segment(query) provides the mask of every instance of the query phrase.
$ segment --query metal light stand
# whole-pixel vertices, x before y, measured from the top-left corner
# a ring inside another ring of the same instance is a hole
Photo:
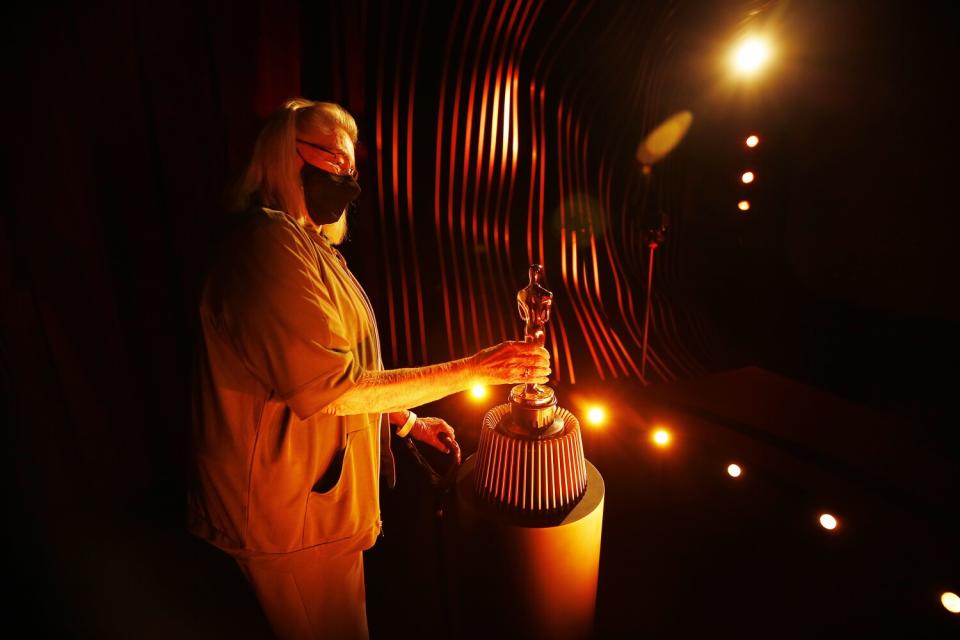
[[[652,165],[669,154],[685,135],[694,117],[690,111],[681,111],[672,115],[650,132],[639,145],[636,152],[636,159],[640,164],[645,183],[645,195],[649,194],[651,185]],[[646,385],[646,368],[648,349],[649,321],[651,309],[654,261],[655,250],[663,241],[666,230],[665,216],[659,212],[654,226],[647,228],[644,233],[648,250],[647,285],[642,342],[641,377]]]
[[[645,367],[647,362],[649,322],[651,307],[653,278],[654,260],[655,251],[659,244],[663,242],[666,229],[665,225],[663,224],[656,228],[647,229],[645,233],[648,250],[647,285],[642,341],[642,351],[641,376],[645,381],[646,377]]]

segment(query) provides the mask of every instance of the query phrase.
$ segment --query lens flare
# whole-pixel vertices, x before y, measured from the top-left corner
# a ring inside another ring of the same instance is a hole
[[[747,147],[752,148],[756,147],[759,142],[759,137],[756,135],[751,135],[746,138],[745,143]]]
[[[745,171],[741,177],[741,181],[745,184],[749,184],[753,182],[755,178],[755,174],[751,171]]]
[[[835,530],[838,526],[838,521],[834,515],[828,513],[824,513],[819,516],[819,522],[821,526],[825,529],[830,530]]]
[[[479,400],[485,398],[488,394],[487,387],[477,384],[472,387],[470,391],[470,395],[474,398]]]
[[[941,596],[941,603],[946,609],[952,613],[960,613],[960,596],[952,592],[944,592]]]
[[[742,200],[738,202],[738,209],[741,211],[748,211],[751,207],[750,202],[747,200]]]
[[[727,470],[728,475],[734,478],[740,477],[742,473],[742,469],[738,464],[732,463],[728,465]]]

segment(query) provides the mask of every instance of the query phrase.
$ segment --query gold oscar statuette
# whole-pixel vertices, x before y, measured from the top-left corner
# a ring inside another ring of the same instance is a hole
[[[526,439],[539,439],[553,436],[563,429],[563,422],[556,420],[557,397],[553,389],[545,385],[528,383],[515,386],[510,392],[511,418],[502,426],[514,435]],[[545,342],[545,328],[550,316],[553,294],[541,284],[544,272],[542,265],[534,264],[529,267],[529,283],[517,293],[518,310],[524,325],[525,342],[543,346]]]

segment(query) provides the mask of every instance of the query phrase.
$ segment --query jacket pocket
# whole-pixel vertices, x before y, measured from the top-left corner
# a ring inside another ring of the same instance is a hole
[[[336,452],[323,475],[316,482],[312,488],[312,493],[323,494],[327,493],[337,488],[342,481],[343,469],[347,449],[346,447]]]
[[[318,481],[308,497],[304,519],[303,546],[309,546],[331,542],[355,535],[371,525],[377,518],[378,509],[375,482],[375,467],[373,463],[374,451],[372,437],[377,435],[373,430],[357,430],[348,434],[345,448],[338,453],[327,472]],[[338,472],[332,469],[336,466],[340,468]]]

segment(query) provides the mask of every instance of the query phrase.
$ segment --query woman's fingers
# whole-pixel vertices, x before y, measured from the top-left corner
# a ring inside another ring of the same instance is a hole
[[[461,451],[459,446],[454,437],[452,428],[449,431],[445,430],[440,432],[438,435],[438,441],[447,448],[446,449],[445,453],[454,453],[458,464],[461,462]]]
[[[445,420],[434,417],[431,426],[437,442],[440,446],[435,447],[447,454],[454,453],[458,463],[461,461],[461,451],[456,439],[455,431]]]
[[[530,343],[517,343],[521,355],[514,363],[511,383],[528,383],[543,384],[547,382],[551,371],[549,353],[544,347]]]
[[[551,367],[541,366],[524,366],[513,370],[509,382],[514,383],[530,383],[543,384],[547,382],[552,371]]]
[[[492,384],[507,383],[532,383],[541,384],[546,383],[551,372],[550,365],[550,354],[545,348],[537,344],[517,341],[507,341],[483,350],[477,354],[479,368],[483,376],[489,379]]]

